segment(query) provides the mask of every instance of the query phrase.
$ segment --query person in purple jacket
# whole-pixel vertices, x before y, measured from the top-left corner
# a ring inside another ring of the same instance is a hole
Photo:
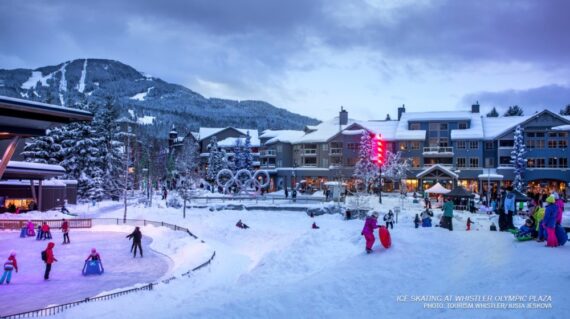
[[[373,212],[371,216],[367,217],[365,221],[365,224],[361,233],[365,238],[366,242],[366,250],[367,254],[372,252],[372,247],[375,241],[374,233],[374,229],[378,228],[377,221],[379,214],[377,211]]]
[[[555,232],[556,223],[556,219],[558,214],[558,208],[555,202],[555,196],[551,195],[547,197],[545,202],[548,204],[545,209],[545,215],[542,223],[546,231],[547,235],[547,247],[558,247],[558,241]]]

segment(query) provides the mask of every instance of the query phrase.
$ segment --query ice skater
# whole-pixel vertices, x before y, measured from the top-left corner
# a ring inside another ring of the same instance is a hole
[[[17,274],[18,270],[18,267],[16,257],[16,252],[11,250],[10,255],[5,263],[4,262],[3,269],[4,271],[2,276],[0,279],[0,285],[4,283],[6,280],[6,284],[10,284],[13,269]]]
[[[141,259],[143,257],[142,242],[142,234],[139,227],[137,226],[134,231],[130,234],[125,237],[133,240],[133,242],[131,248],[131,252],[133,252],[133,258],[137,257],[136,256],[137,248],[139,249]]]
[[[52,265],[53,263],[58,261],[55,257],[53,251],[54,246],[55,248],[55,244],[53,242],[49,242],[45,251],[42,252],[42,260],[45,262],[46,266],[44,274],[44,280],[49,280],[49,275],[51,271]]]
[[[61,228],[63,235],[63,244],[68,244],[70,243],[69,234],[69,224],[67,220],[65,219],[64,218],[62,224]]]

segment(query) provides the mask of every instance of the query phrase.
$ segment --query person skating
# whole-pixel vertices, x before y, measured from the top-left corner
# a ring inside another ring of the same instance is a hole
[[[131,252],[133,252],[133,257],[136,257],[137,247],[139,250],[141,259],[143,257],[142,242],[142,234],[139,227],[137,226],[134,231],[130,234],[126,236],[126,238],[134,240],[133,241],[131,248]]]
[[[472,222],[469,216],[466,223],[466,230],[469,231],[470,231],[471,227],[471,224],[474,224],[473,220]]]
[[[387,230],[388,229],[393,229],[394,217],[394,215],[392,211],[390,209],[389,211],[383,218],[385,222]]]
[[[545,209],[545,213],[543,221],[543,227],[545,228],[547,237],[547,247],[558,247],[558,240],[555,231],[556,224],[556,220],[558,213],[558,208],[555,202],[555,197],[552,195],[548,196],[545,201],[548,204]]]
[[[415,229],[416,228],[418,228],[421,222],[421,221],[418,214],[416,214],[414,220]]]
[[[243,229],[248,229],[249,227],[249,226],[242,222],[240,218],[236,224],[236,227]]]
[[[16,257],[16,252],[11,250],[10,255],[5,263],[4,262],[3,269],[4,271],[2,276],[0,279],[0,284],[3,284],[6,280],[6,284],[10,284],[11,279],[12,275],[12,271],[16,270],[16,274],[18,271],[18,267]]]
[[[367,254],[372,252],[372,247],[375,241],[374,233],[374,229],[378,228],[377,221],[379,214],[377,211],[373,212],[371,216],[367,217],[365,221],[365,224],[361,233],[365,238],[366,242],[366,250]]]
[[[454,207],[453,203],[450,199],[446,199],[446,200],[442,208],[443,210],[443,221],[445,228],[446,228],[451,231],[453,230],[453,224],[452,220],[453,216],[453,211]]]
[[[67,220],[65,219],[64,218],[62,224],[61,228],[63,235],[63,244],[68,244],[70,243],[69,234],[69,224]]]
[[[49,242],[46,249],[42,254],[42,260],[44,256],[45,257],[44,261],[46,265],[45,270],[44,276],[44,280],[49,280],[49,277],[53,263],[58,261],[55,257],[53,251],[54,246],[55,248],[55,244],[53,242]]]

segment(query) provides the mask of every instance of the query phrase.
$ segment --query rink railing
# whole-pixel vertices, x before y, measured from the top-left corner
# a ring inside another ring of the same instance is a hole
[[[19,230],[24,227],[27,227],[28,220],[2,219],[0,219],[0,230],[6,230],[4,229],[13,230]],[[85,219],[67,218],[69,228],[92,228],[92,219]],[[63,221],[62,219],[44,219],[46,220],[38,219],[31,220],[34,224],[36,230],[38,225],[41,225],[44,221],[49,225],[50,229],[57,229],[61,228]]]
[[[284,202],[292,204],[300,204],[304,203],[308,204],[310,202],[322,203],[326,202],[326,197],[297,197],[295,200],[290,197],[278,196],[270,196],[254,196],[250,197],[246,196],[207,196],[193,197],[189,198],[189,204],[198,204],[203,203],[208,204],[211,202],[213,203],[221,201],[222,203],[229,202],[255,202],[256,204],[260,202],[265,202],[263,203],[271,202],[273,205],[276,201],[282,203]]]
[[[0,319],[12,319],[41,317],[55,315],[62,312],[67,309],[77,306],[84,303],[114,299],[120,296],[147,290],[148,291],[153,290],[153,287],[161,283],[151,283],[142,286],[95,297],[88,298],[78,301],[20,313],[8,315],[4,316],[0,315]],[[95,225],[118,225],[145,226],[149,225],[165,227],[169,228],[175,231],[181,231],[186,233],[195,239],[199,239],[187,228],[173,224],[162,222],[135,219],[109,218],[97,218],[93,219],[68,219],[71,228],[72,221],[82,221],[73,225],[83,225],[75,228],[89,228]],[[189,277],[192,272],[199,270],[211,264],[216,255],[215,250],[208,260],[190,270],[180,275],[183,277]],[[46,221],[51,227],[56,227],[56,222],[60,222],[59,227],[61,227],[61,220],[41,220],[41,222]],[[3,222],[21,222],[25,225],[28,221],[6,220],[0,220],[0,229],[2,229]],[[163,284],[167,284],[171,281],[178,278],[174,276],[162,281]],[[14,223],[8,223],[5,225],[17,225]],[[20,229],[22,226],[18,228],[5,228],[8,229]],[[50,222],[54,222],[54,226],[51,226]]]

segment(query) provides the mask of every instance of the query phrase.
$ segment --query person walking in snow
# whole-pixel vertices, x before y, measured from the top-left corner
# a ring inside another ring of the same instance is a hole
[[[472,226],[470,225],[475,223],[471,221],[470,217],[468,217],[466,224],[466,230],[469,231],[470,231],[471,227]]]
[[[6,284],[10,284],[11,279],[12,275],[12,271],[14,270],[18,273],[18,267],[16,257],[16,252],[11,250],[10,255],[5,263],[4,262],[3,269],[4,271],[2,276],[0,279],[0,285],[4,283],[6,280]]]
[[[446,200],[442,208],[443,212],[443,221],[444,227],[450,230],[451,232],[453,229],[453,222],[452,222],[454,206],[452,201],[450,199],[446,199]]]
[[[415,214],[414,223],[416,229],[418,228],[421,222],[421,221],[418,214]]]
[[[68,244],[70,243],[69,234],[69,224],[67,220],[65,219],[63,219],[61,228],[63,235],[63,244]]]
[[[49,242],[46,249],[42,254],[42,260],[43,258],[46,265],[44,275],[44,280],[49,280],[49,277],[53,263],[58,261],[55,257],[53,251],[54,246],[55,248],[55,244],[53,242]]]
[[[393,214],[392,210],[389,210],[389,211],[383,218],[386,224],[386,228],[389,229],[393,229],[394,218],[394,214]]]
[[[143,257],[142,242],[142,234],[139,227],[137,226],[134,231],[130,234],[126,236],[126,238],[134,240],[133,241],[131,248],[131,252],[133,252],[133,258],[137,257],[136,256],[137,248],[139,249],[141,259]]]
[[[289,195],[288,189],[289,188],[285,187],[284,192],[285,198],[288,199]]]
[[[365,224],[361,233],[365,238],[366,242],[366,250],[367,254],[372,252],[372,248],[375,241],[374,233],[374,229],[378,228],[377,222],[378,216],[379,218],[379,213],[375,211],[376,212],[373,212],[371,216],[367,217],[365,221]]]

